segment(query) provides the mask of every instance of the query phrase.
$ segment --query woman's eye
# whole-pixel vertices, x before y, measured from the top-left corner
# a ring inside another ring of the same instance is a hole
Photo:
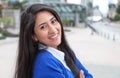
[[[50,22],[53,24],[54,24],[58,21],[55,19]]]
[[[41,24],[40,29],[45,29],[46,27],[46,25],[42,25]]]

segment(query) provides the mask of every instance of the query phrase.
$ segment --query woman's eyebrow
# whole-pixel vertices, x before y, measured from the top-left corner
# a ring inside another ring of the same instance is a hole
[[[41,27],[39,26],[44,25],[47,23],[42,23],[37,26]]]
[[[53,16],[50,20],[51,22],[53,19],[57,19]],[[45,24],[47,23],[42,23],[37,26],[41,27],[40,26]]]
[[[57,19],[53,16],[50,20],[51,22],[53,19]]]

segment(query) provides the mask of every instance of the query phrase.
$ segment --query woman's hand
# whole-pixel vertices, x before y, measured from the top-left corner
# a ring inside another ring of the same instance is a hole
[[[84,73],[84,71],[82,70],[80,70],[80,78],[85,78]]]

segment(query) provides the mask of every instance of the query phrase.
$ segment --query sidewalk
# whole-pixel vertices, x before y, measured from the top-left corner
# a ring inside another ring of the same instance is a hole
[[[97,34],[91,35],[91,30],[87,28],[87,29],[74,28],[70,27],[65,29],[71,30],[67,32],[66,31],[66,35],[69,43],[75,52],[76,55],[81,61],[89,71],[93,74],[94,78],[119,78],[120,76],[120,61],[119,63],[120,55],[120,42],[113,42],[115,41],[105,39],[100,36],[96,35]],[[15,63],[17,52],[17,38],[16,40],[12,40],[12,43],[11,41],[4,44],[0,44],[0,78],[13,78],[14,69],[15,65]]]
[[[90,62],[97,64],[95,63],[100,64],[106,64],[113,65],[118,66],[116,65],[120,66],[120,62],[117,60],[120,59],[120,42],[109,40],[97,35],[98,34],[93,33],[95,34],[91,35],[91,30],[89,28],[83,29],[77,28],[73,28],[71,29],[70,27],[71,31],[72,32],[68,32],[67,35],[66,33],[68,40],[69,43],[76,53],[79,58],[80,55],[80,59],[83,60],[83,61],[88,63],[88,62],[92,63]],[[100,58],[105,58],[104,60]]]
[[[74,28],[70,31],[72,32],[67,33],[67,37],[69,41],[69,43],[74,50],[76,54],[83,64],[87,67],[89,71],[93,74],[94,78],[119,78],[120,76],[120,60],[119,62],[120,56],[120,42],[116,42],[111,40],[108,40],[102,37],[95,34],[91,35],[91,30],[87,28],[88,29],[84,29]]]

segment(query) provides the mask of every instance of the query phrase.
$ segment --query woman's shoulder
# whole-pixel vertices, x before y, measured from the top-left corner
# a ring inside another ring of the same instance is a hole
[[[43,61],[47,61],[51,59],[55,59],[51,53],[46,50],[39,50],[38,54],[37,55],[35,60],[37,61],[37,60],[41,61],[39,60]]]
[[[60,64],[61,64],[59,60],[54,57],[51,53],[46,50],[39,50],[39,52],[36,57],[35,60],[35,64],[39,65],[38,64],[44,65],[42,64],[47,65],[49,64],[47,63],[51,64],[55,64],[53,65]]]
[[[46,50],[40,50],[38,55],[36,57],[34,64],[34,72],[38,71],[41,72],[39,71],[40,69],[42,73],[43,70],[45,73],[45,70],[54,72],[51,70],[58,71],[62,71],[63,66],[62,68],[61,64],[62,65],[59,60],[56,59],[51,53]]]

